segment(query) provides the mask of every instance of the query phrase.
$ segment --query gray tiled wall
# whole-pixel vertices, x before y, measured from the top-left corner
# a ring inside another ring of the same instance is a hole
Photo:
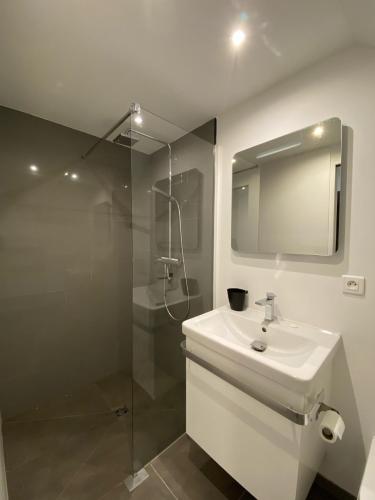
[[[10,416],[37,406],[46,398],[92,382],[120,370],[130,371],[131,321],[131,208],[130,151],[108,143],[102,144],[84,163],[79,157],[96,139],[92,136],[16,111],[0,107],[0,409],[5,416]],[[36,165],[39,172],[32,172],[29,165]],[[71,173],[78,174],[78,179],[71,179]]]

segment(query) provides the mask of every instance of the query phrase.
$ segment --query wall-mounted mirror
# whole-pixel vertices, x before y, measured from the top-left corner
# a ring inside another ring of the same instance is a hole
[[[332,118],[306,128],[239,152],[232,158],[232,249],[240,253],[275,253],[331,256],[337,251],[338,227],[338,209],[340,201],[342,134],[342,124],[338,118]]]

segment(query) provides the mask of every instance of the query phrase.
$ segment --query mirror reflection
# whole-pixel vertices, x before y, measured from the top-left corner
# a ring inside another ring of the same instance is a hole
[[[330,256],[337,252],[338,226],[338,210],[340,199],[342,140],[342,126],[339,118],[332,118],[306,128],[239,152],[232,158],[232,249],[241,253],[279,253]]]

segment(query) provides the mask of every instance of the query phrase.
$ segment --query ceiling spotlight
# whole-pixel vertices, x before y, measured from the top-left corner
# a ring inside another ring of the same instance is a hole
[[[69,172],[67,170],[64,174],[65,177],[69,176]]]
[[[324,127],[322,126],[318,126],[314,128],[313,132],[313,136],[317,138],[321,138],[323,136],[324,132]]]
[[[239,47],[244,41],[246,37],[246,35],[243,30],[237,29],[239,30],[236,30],[232,33],[231,38],[232,43],[235,47]]]
[[[39,171],[39,170],[38,166],[34,165],[30,165],[29,169],[31,169],[29,170],[35,173]]]
[[[77,173],[72,173],[71,176],[70,176],[72,180],[78,180],[79,177]]]
[[[139,113],[135,116],[134,120],[137,125],[141,125],[143,123],[143,119],[141,115]]]
[[[232,164],[236,163],[236,159],[234,157],[232,160]]]

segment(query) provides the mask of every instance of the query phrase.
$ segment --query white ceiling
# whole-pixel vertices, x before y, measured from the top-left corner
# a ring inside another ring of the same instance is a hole
[[[0,104],[27,112],[99,136],[124,113],[132,101],[137,101],[150,110],[187,129],[191,129],[252,95],[324,57],[354,44],[375,44],[375,0],[35,0],[1,0],[0,5]],[[229,39],[232,31],[239,27],[248,32],[246,42],[238,51],[234,50]]]

